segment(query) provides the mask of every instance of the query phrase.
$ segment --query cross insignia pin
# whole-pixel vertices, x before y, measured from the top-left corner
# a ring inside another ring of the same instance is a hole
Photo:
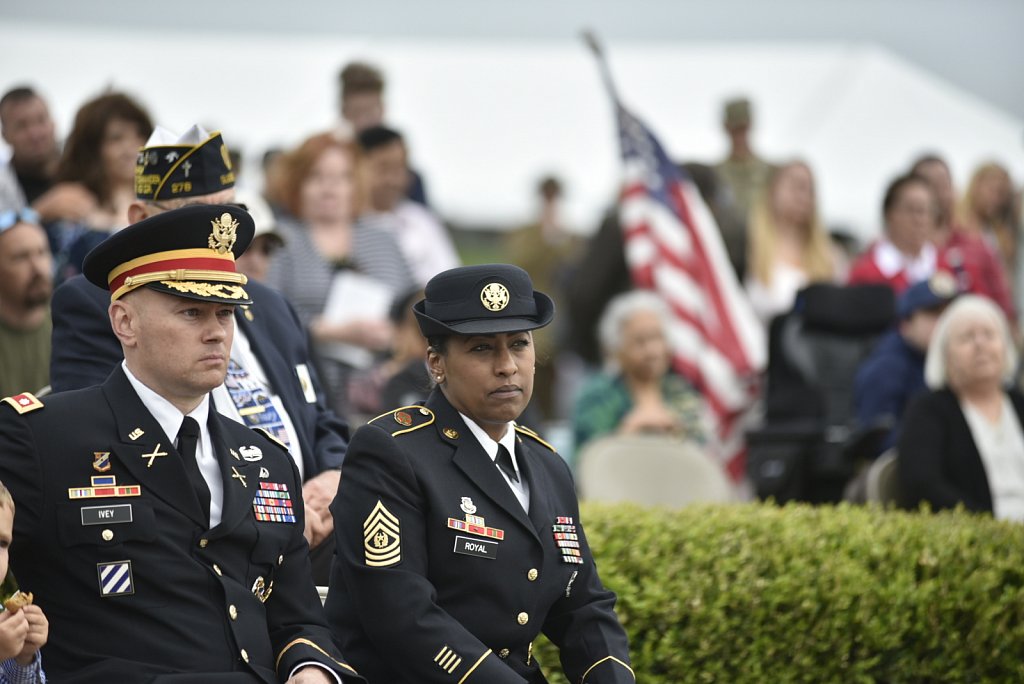
[[[154,462],[157,457],[166,456],[169,454],[166,452],[161,452],[160,449],[161,444],[159,442],[151,453],[146,453],[142,454],[142,458],[148,458],[149,461],[146,468],[151,468]]]

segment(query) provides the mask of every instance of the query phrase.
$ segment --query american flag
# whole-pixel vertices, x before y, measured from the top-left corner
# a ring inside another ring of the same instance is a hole
[[[627,259],[635,287],[656,291],[670,307],[675,316],[675,328],[671,335],[674,345],[674,365],[705,397],[716,436],[712,448],[735,481],[744,475],[746,450],[743,437],[744,417],[758,395],[757,377],[765,362],[767,352],[764,331],[744,295],[729,263],[718,227],[691,178],[670,161],[654,134],[617,101],[616,108],[624,166],[624,182],[619,211]]]

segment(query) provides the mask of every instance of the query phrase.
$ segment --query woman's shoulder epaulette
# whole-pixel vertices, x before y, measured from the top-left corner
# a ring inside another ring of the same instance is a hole
[[[386,430],[392,429],[395,425],[390,425],[389,421],[396,423],[402,427],[391,432],[392,436],[407,434],[434,423],[435,417],[432,411],[424,406],[413,405],[398,408],[380,415],[370,420],[367,424],[374,424]]]
[[[553,452],[557,452],[557,450],[549,443],[540,437],[537,433],[530,429],[516,424],[515,428],[516,432],[527,436],[538,442]]]

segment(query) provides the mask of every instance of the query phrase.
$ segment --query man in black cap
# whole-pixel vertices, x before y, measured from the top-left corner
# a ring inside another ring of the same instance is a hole
[[[101,386],[47,397],[46,405],[28,393],[6,398],[0,408],[0,475],[18,503],[15,570],[23,588],[33,591],[51,619],[46,668],[56,682],[247,682],[363,682],[334,648],[310,574],[297,469],[282,446],[266,433],[255,432],[210,410],[210,391],[223,383],[229,365],[235,306],[252,303],[234,261],[253,238],[253,222],[244,210],[223,204],[182,208],[147,219],[112,236],[87,256],[83,272],[90,282],[108,291],[110,323],[123,349],[125,359]]]
[[[593,684],[634,684],[626,638],[613,609],[616,596],[602,586],[583,530],[572,479],[566,463],[537,434],[515,423],[531,397],[535,362],[531,331],[549,324],[555,309],[547,295],[534,291],[528,273],[514,266],[496,264],[452,269],[433,277],[413,311],[429,344],[426,361],[437,386],[423,406],[407,406],[374,419],[354,434],[333,508],[337,551],[326,605],[329,621],[347,656],[371,681],[392,684],[436,683],[538,684],[546,681],[532,652],[532,642],[542,630],[561,650],[561,662],[569,681]]]
[[[326,583],[332,547],[320,543],[330,539],[332,524],[328,507],[337,487],[339,472],[347,446],[348,426],[327,407],[310,357],[307,337],[293,309],[278,292],[252,281],[246,287],[258,303],[235,308],[236,335],[227,382],[213,392],[217,411],[252,427],[265,427],[288,446],[305,482],[302,493],[307,509],[307,537],[314,549],[314,576],[320,584]],[[132,223],[174,208],[189,205],[233,202],[235,178],[222,136],[195,126],[179,137],[158,126],[139,154],[136,170],[136,200],[128,210]],[[106,318],[109,298],[79,275],[60,286],[52,296],[53,344],[50,373],[53,392],[83,388],[102,383],[122,359],[121,347]]]

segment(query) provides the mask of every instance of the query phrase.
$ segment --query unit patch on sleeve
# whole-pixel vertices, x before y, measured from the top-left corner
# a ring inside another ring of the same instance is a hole
[[[296,519],[287,484],[261,481],[253,501],[253,508],[256,519],[260,521],[267,522],[296,523]]]
[[[364,522],[364,543],[365,561],[368,566],[375,567],[385,567],[397,564],[401,561],[400,522],[384,505],[379,499],[376,505]]]

